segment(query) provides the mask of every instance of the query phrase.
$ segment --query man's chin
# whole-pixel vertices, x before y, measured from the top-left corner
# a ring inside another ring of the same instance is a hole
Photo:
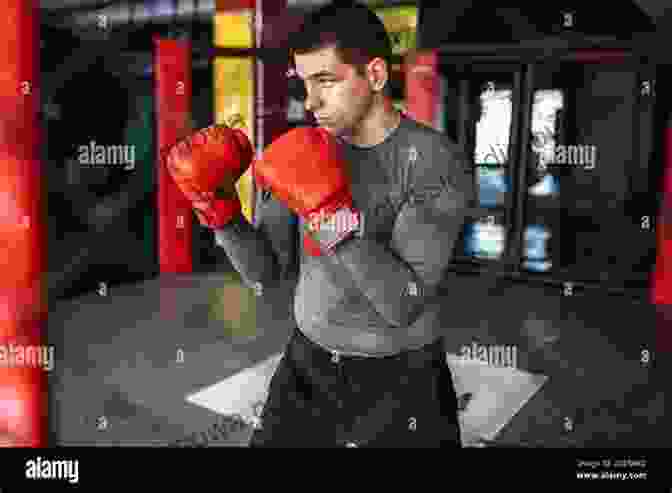
[[[337,129],[329,124],[324,124],[324,123],[319,125],[319,128],[321,128],[333,135],[338,135],[338,133]]]
[[[341,128],[329,123],[324,123],[319,125],[319,127],[325,130],[335,137],[341,137],[347,132],[344,132]]]

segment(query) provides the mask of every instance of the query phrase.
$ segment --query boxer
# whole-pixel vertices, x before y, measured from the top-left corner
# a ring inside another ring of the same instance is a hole
[[[249,160],[249,143],[243,143],[234,130],[224,128],[199,144],[210,152],[194,152],[196,147],[182,149],[186,165],[172,171],[192,201],[202,224],[214,230],[217,244],[224,249],[247,286],[265,291],[297,271],[294,301],[295,328],[270,383],[259,426],[252,436],[250,447],[461,447],[457,400],[451,372],[447,364],[442,333],[456,297],[445,297],[441,289],[454,247],[475,194],[473,170],[462,150],[447,136],[400,113],[392,104],[389,87],[391,48],[388,35],[380,19],[364,5],[328,5],[312,13],[292,39],[290,49],[295,72],[305,85],[305,108],[316,116],[318,127],[294,128],[272,142],[255,161]],[[250,166],[259,191],[252,225],[243,217],[231,184]]]

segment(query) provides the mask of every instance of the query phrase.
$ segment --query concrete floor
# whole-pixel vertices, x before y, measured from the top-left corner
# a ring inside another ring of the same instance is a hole
[[[221,415],[186,402],[185,396],[216,383],[281,351],[292,329],[289,288],[268,294],[246,313],[248,330],[231,322],[242,314],[221,314],[221,303],[223,286],[236,282],[230,273],[219,273],[163,276],[148,281],[109,287],[105,297],[95,292],[54,303],[49,318],[48,343],[56,347],[56,365],[50,375],[52,392],[51,416],[54,441],[60,445],[85,445],[162,446],[221,423]],[[497,435],[491,446],[554,447],[666,447],[670,424],[663,422],[665,400],[662,358],[655,352],[653,307],[624,298],[583,293],[565,296],[558,289],[481,279],[472,275],[455,277],[457,297],[445,296],[455,311],[450,326],[445,328],[446,351],[457,354],[464,345],[510,345],[518,348],[517,366],[522,370],[548,376],[548,380]],[[252,427],[232,424],[233,430],[222,446],[245,446]],[[643,350],[649,350],[650,359],[643,358]]]

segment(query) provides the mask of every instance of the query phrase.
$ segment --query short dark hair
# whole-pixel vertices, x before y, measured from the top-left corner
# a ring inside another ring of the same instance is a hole
[[[345,64],[352,65],[360,76],[365,76],[365,66],[374,58],[382,58],[387,63],[388,71],[391,71],[392,47],[389,35],[381,19],[368,7],[353,1],[335,1],[307,14],[300,29],[293,33],[289,40],[290,57],[293,62],[294,54],[302,54],[333,46],[338,57]]]

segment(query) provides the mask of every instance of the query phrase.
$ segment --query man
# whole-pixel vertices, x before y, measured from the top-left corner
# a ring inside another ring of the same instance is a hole
[[[216,239],[248,285],[264,292],[293,270],[296,218],[299,226],[299,272],[293,309],[297,325],[271,382],[260,425],[252,436],[251,447],[461,447],[456,396],[443,345],[442,309],[450,312],[450,304],[460,302],[455,296],[443,298],[438,291],[474,193],[472,169],[457,146],[446,136],[401,114],[393,107],[389,93],[391,44],[383,25],[374,13],[362,5],[327,5],[309,16],[290,45],[296,73],[306,84],[306,109],[316,116],[320,128],[294,129],[270,144],[253,166],[255,180],[262,191],[252,226],[238,213],[239,205],[218,206],[212,194],[193,201],[201,222],[215,230]],[[246,166],[230,165],[236,180]],[[211,197],[209,221],[203,212],[207,197]],[[222,197],[231,197],[231,188]]]

